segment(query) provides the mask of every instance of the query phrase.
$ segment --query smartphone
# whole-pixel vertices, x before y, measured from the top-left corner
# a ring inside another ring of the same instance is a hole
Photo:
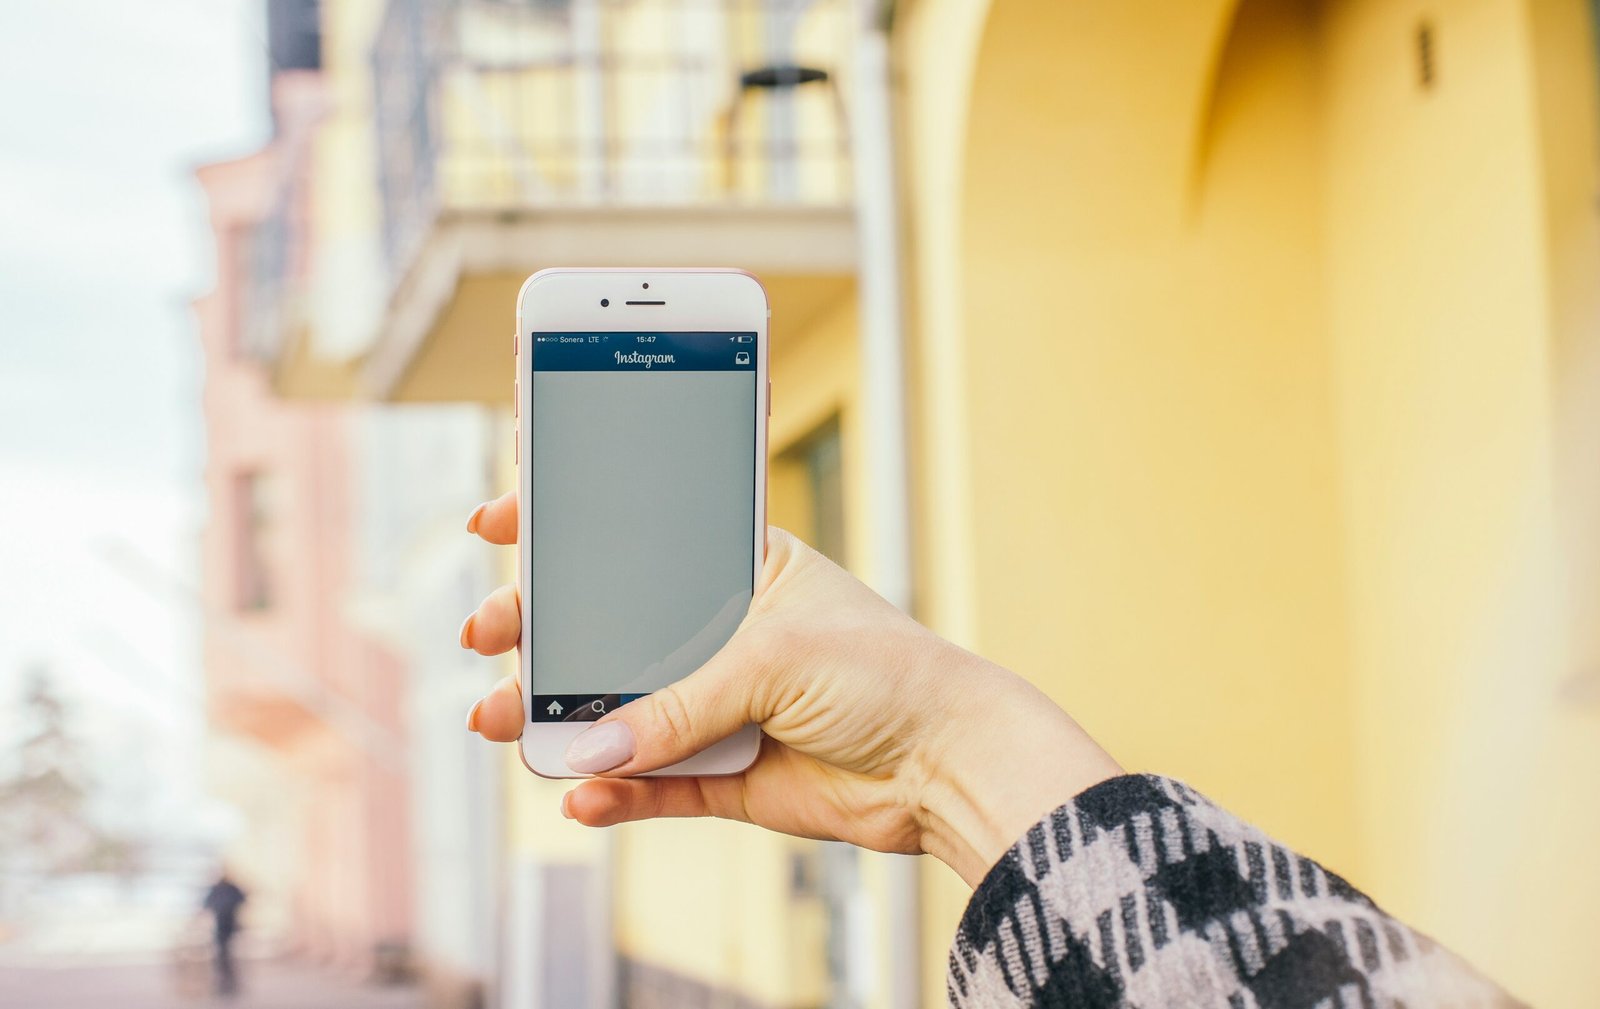
[[[769,406],[767,295],[748,272],[716,269],[548,269],[528,277],[519,294],[515,348],[516,453],[520,491],[519,568],[522,613],[521,672],[526,722],[519,747],[526,767],[545,778],[578,778],[563,760],[568,742],[605,713],[696,671],[729,640],[747,612],[765,555],[766,449]],[[653,775],[718,775],[738,773],[754,762],[761,738],[758,726],[750,725],[707,750]]]

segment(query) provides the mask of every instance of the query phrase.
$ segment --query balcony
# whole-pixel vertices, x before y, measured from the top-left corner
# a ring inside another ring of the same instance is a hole
[[[266,191],[257,216],[239,232],[235,254],[240,257],[242,281],[238,322],[239,351],[267,367],[279,395],[306,398],[347,398],[355,388],[355,369],[347,359],[316,359],[311,335],[315,325],[312,284],[317,250],[312,209],[318,191],[314,160],[316,135],[326,119],[329,105],[320,73],[312,71],[280,71],[273,79],[274,136],[261,155],[266,165]],[[297,59],[310,59],[302,50]]]
[[[297,336],[306,324],[304,272],[300,260],[306,248],[303,181],[291,177],[278,181],[262,217],[246,231],[242,254],[246,263],[239,339],[242,351],[259,361],[271,363],[297,342]]]
[[[377,170],[389,295],[379,335],[363,361],[363,384],[381,399],[504,401],[510,390],[503,370],[516,291],[528,272],[550,265],[740,265],[762,274],[776,303],[796,314],[836,298],[853,283],[856,250],[847,98],[855,29],[853,4],[840,0],[390,0],[375,35],[372,54]]]

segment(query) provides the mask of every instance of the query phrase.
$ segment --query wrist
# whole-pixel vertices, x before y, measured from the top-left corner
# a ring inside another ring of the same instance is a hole
[[[923,850],[945,862],[974,889],[1011,846],[1048,813],[1094,785],[1124,773],[1117,763],[1054,702],[1018,676],[984,661],[968,695],[988,698],[980,714],[954,713],[946,722],[949,728],[929,751],[920,804]]]

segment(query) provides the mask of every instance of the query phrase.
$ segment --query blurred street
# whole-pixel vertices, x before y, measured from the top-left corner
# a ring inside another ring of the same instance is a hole
[[[61,1009],[94,1006],[114,1006],[118,1009],[153,1009],[221,1005],[250,1009],[407,1009],[422,1005],[421,991],[412,987],[383,987],[362,983],[340,974],[281,960],[241,965],[244,990],[238,998],[228,1001],[178,994],[173,969],[167,965],[84,966],[45,968],[0,966],[0,1003],[10,1009]]]

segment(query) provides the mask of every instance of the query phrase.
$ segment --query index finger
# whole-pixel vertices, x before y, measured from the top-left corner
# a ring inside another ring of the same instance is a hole
[[[517,540],[518,520],[518,495],[516,491],[511,491],[493,500],[479,505],[468,518],[467,530],[476,534],[489,543],[504,545],[514,544]]]

